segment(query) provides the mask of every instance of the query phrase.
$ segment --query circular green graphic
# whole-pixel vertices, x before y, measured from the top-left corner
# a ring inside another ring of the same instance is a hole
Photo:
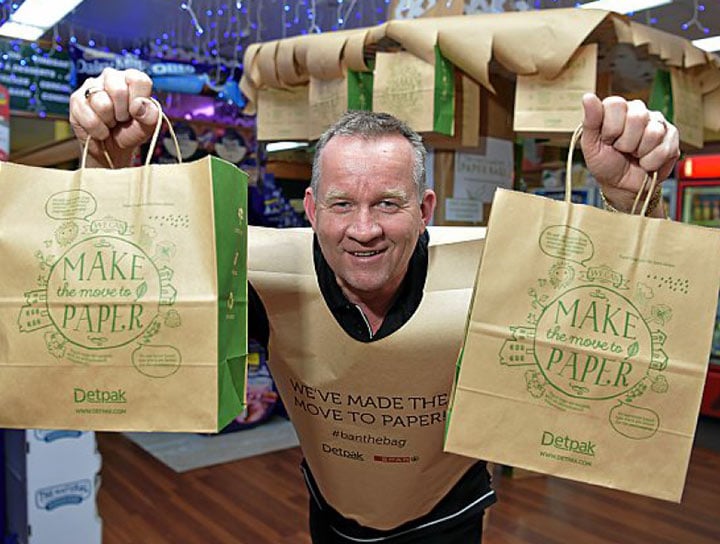
[[[545,306],[538,320],[534,342],[534,358],[539,369],[550,384],[564,394],[571,397],[597,400],[614,398],[625,393],[646,377],[652,358],[652,339],[650,330],[640,312],[631,301],[614,291],[602,286],[589,285],[571,289],[564,292]]]
[[[49,275],[47,289],[47,307],[49,316],[56,329],[71,343],[91,349],[106,349],[125,345],[142,335],[158,313],[161,290],[161,278],[157,268],[149,256],[138,246],[123,239],[110,236],[95,236],[83,240],[72,246],[54,263]]]

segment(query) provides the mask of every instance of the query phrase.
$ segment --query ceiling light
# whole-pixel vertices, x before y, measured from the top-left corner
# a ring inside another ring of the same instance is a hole
[[[46,29],[39,27],[22,24],[11,21],[8,21],[1,26],[0,27],[0,35],[2,36],[29,41],[36,41],[45,33]]]
[[[54,25],[84,0],[25,0],[15,12],[11,14],[7,22],[0,26],[0,35],[31,41],[35,41],[47,30]]]
[[[309,147],[307,142],[279,141],[266,144],[266,152],[273,152],[289,150]]]
[[[695,46],[699,48],[709,52],[720,51],[720,34],[715,36],[693,40],[692,43]]]
[[[624,14],[648,9],[671,3],[672,0],[598,0],[578,5],[583,9],[594,9],[610,11]]]

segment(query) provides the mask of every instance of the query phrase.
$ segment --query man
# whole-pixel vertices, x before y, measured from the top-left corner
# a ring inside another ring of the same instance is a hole
[[[484,508],[496,501],[484,463],[441,452],[444,414],[464,323],[470,289],[454,289],[438,268],[439,241],[429,239],[427,228],[436,205],[435,193],[425,186],[424,150],[420,137],[398,120],[384,114],[353,112],[345,116],[318,141],[310,188],[306,189],[304,205],[316,237],[295,233],[279,233],[271,242],[313,257],[313,266],[308,259],[288,259],[287,265],[252,257],[250,277],[268,311],[270,327],[269,362],[298,433],[306,460],[303,467],[310,494],[310,529],[315,544],[362,542],[467,544],[480,541]],[[639,102],[588,95],[583,98],[585,114],[582,144],[586,163],[600,184],[607,202],[616,210],[629,211],[646,172],[657,171],[661,180],[670,173],[679,154],[677,129]],[[158,114],[147,101],[153,84],[141,72],[107,70],[100,77],[89,80],[71,98],[70,120],[80,141],[91,137],[90,154],[96,164],[105,164],[103,147],[116,167],[128,164],[133,149],[150,136]],[[453,265],[467,278],[474,277],[480,246],[474,245],[474,251]],[[289,287],[275,288],[279,276],[287,277]]]

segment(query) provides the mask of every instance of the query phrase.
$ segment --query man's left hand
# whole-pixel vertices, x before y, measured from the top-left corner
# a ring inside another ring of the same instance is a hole
[[[657,172],[659,181],[665,179],[671,172],[680,155],[678,131],[675,126],[665,120],[661,112],[649,110],[641,100],[628,101],[621,97],[616,96],[605,98],[602,102],[596,95],[588,93],[583,98],[584,116],[581,143],[586,165],[600,185],[607,200],[620,211],[629,212],[646,174]]]

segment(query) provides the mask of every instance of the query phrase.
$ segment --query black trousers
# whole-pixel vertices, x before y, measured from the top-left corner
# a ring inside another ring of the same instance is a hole
[[[484,510],[477,514],[464,519],[449,526],[438,525],[393,536],[388,536],[384,539],[379,533],[373,530],[373,536],[364,541],[375,544],[480,544],[482,539],[482,526]],[[323,512],[311,496],[309,502],[309,513],[310,531],[313,544],[353,544],[362,543],[363,539],[355,537],[351,539],[345,538],[333,530]]]

